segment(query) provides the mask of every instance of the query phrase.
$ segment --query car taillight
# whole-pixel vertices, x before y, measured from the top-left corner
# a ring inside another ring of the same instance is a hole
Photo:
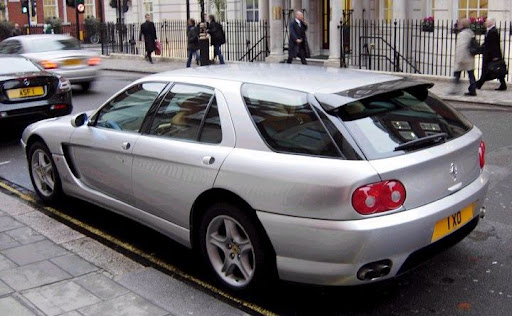
[[[380,182],[366,185],[355,190],[352,196],[352,204],[357,212],[363,215],[367,215],[384,212],[396,209],[402,206],[406,197],[406,190],[401,182],[394,180]]]
[[[43,66],[44,69],[54,69],[58,68],[58,64],[55,62],[50,61],[46,60],[44,60],[40,62],[41,66]]]
[[[483,141],[481,141],[479,148],[479,149],[478,153],[479,157],[480,168],[484,168],[485,164],[485,153],[486,149],[485,142]]]
[[[65,104],[59,104],[55,105],[52,105],[50,108],[50,110],[62,110],[67,108],[67,105]]]
[[[100,64],[101,60],[101,58],[99,57],[91,57],[93,58],[89,58],[88,63],[89,66],[96,66]]]

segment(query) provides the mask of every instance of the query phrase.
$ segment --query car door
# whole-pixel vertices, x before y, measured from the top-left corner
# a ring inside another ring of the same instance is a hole
[[[134,147],[133,186],[137,207],[182,227],[189,227],[189,213],[196,198],[203,192],[212,188],[221,165],[234,146],[234,132],[225,100],[220,92],[208,87],[176,83],[163,99],[146,131],[140,137]]]
[[[134,205],[134,200],[131,182],[131,170],[133,161],[132,150],[140,134],[141,127],[148,111],[167,84],[160,82],[145,82],[131,86],[123,91],[100,109],[93,117],[90,124],[77,128],[71,137],[70,147],[73,165],[77,172],[81,181],[87,186],[92,189],[129,204]]]

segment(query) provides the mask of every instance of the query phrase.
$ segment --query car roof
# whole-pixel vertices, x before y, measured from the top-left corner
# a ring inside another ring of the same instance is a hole
[[[192,77],[236,81],[243,83],[249,83],[267,85],[284,88],[298,90],[311,93],[334,93],[373,84],[402,79],[401,77],[365,71],[355,70],[343,68],[332,68],[286,64],[262,63],[234,63],[230,64],[190,68],[170,71],[157,74],[149,77],[153,79],[157,77],[161,79],[165,79],[172,81],[174,77]]]

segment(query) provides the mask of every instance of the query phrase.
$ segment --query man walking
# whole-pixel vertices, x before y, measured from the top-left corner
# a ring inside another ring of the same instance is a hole
[[[492,62],[499,61],[503,60],[503,58],[500,46],[500,35],[498,31],[495,26],[495,19],[488,18],[485,23],[487,30],[483,46],[483,58],[482,73],[480,79],[476,83],[477,89],[480,89],[486,81],[492,80],[489,75],[489,64]],[[498,78],[500,82],[500,86],[495,90],[506,90],[507,86],[505,80],[505,75]]]
[[[198,51],[199,47],[199,32],[198,28],[195,24],[195,20],[193,19],[188,19],[187,36],[188,40],[187,45],[187,55],[188,57],[186,66],[188,69],[191,65],[192,57],[195,56],[196,61],[199,65],[199,55],[197,51]]]
[[[217,55],[219,58],[220,64],[225,64],[223,56],[221,50],[221,45],[225,44],[226,42],[225,36],[222,25],[216,21],[214,15],[209,15],[208,32],[211,38],[211,45],[214,46],[214,59]]]
[[[307,42],[306,33],[308,26],[304,18],[304,14],[300,11],[296,11],[294,20],[290,22],[289,27],[289,35],[288,58],[287,63],[291,64],[293,60],[297,57],[299,57],[303,65],[307,65],[306,57],[308,57],[308,44]]]
[[[468,96],[476,96],[476,86],[474,73],[475,63],[475,57],[471,50],[471,45],[479,45],[474,40],[475,33],[470,28],[470,21],[467,19],[463,19],[458,22],[459,33],[457,37],[456,49],[455,50],[454,76],[456,85],[458,85],[462,71],[467,71],[470,82],[469,91],[464,94]],[[475,51],[478,47],[473,47]],[[456,92],[454,89],[454,95]]]
[[[147,13],[145,16],[146,21],[141,26],[139,38],[139,41],[141,41],[143,36],[144,38],[146,54],[146,58],[151,64],[153,63],[151,55],[155,50],[156,45],[155,43],[157,39],[156,33],[156,29],[154,24],[151,20],[151,16]]]

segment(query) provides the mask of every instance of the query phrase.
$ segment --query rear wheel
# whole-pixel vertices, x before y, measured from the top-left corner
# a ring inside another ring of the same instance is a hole
[[[215,275],[225,286],[237,290],[246,290],[254,288],[270,278],[272,269],[270,269],[271,255],[267,250],[262,232],[258,228],[253,217],[246,214],[247,210],[242,210],[235,206],[223,203],[212,205],[205,213],[199,229],[199,240],[202,256]]]
[[[46,202],[55,202],[61,197],[62,193],[60,178],[51,154],[49,150],[45,144],[41,142],[34,142],[30,147],[28,152],[29,172],[32,183],[36,192],[41,199]]]

